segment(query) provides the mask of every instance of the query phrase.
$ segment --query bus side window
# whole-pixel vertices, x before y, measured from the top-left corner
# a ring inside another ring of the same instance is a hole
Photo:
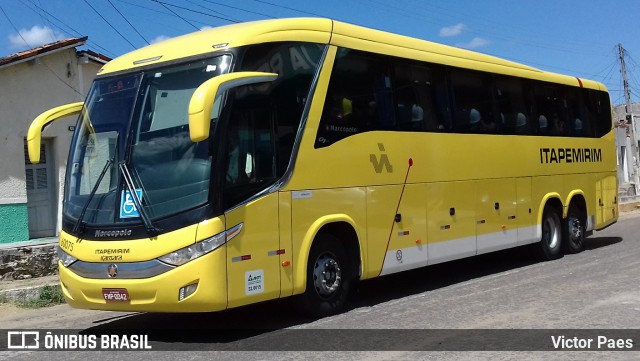
[[[454,100],[454,118],[456,131],[464,133],[498,133],[498,125],[495,117],[493,103],[493,91],[494,87],[490,75],[476,72],[455,69],[451,73],[451,77]]]
[[[530,115],[528,109],[530,109],[524,89],[522,80],[515,78],[506,78],[500,77],[496,79],[496,87],[498,110],[500,117],[502,133],[507,134],[529,134],[529,123]]]
[[[366,53],[354,50],[340,49],[333,70],[315,143],[315,148],[325,147],[347,137],[360,133],[372,130],[392,130],[396,129],[393,93],[388,58],[380,55]]]
[[[269,107],[262,108],[250,102],[238,101],[234,108],[225,138],[226,148],[224,152],[224,169],[225,207],[231,207],[264,187],[273,183],[277,178],[276,151],[275,116]]]
[[[538,134],[542,135],[563,136],[567,136],[568,110],[567,100],[564,93],[559,91],[557,87],[551,87],[540,84],[535,87],[534,96],[536,108],[536,113],[535,115],[538,120]]]
[[[596,104],[595,113],[595,121],[596,123],[594,127],[596,131],[596,137],[601,137],[611,131],[612,125],[610,102],[609,96],[607,92],[594,90],[589,90],[590,104]]]
[[[445,102],[439,101],[438,94],[442,93],[446,94],[446,84],[442,70],[433,65],[402,60],[395,60],[394,69],[394,98],[396,106],[396,118],[398,122],[398,129],[402,131],[442,131],[449,128],[450,121],[444,115],[449,112]]]
[[[270,172],[271,167],[275,167],[275,176],[279,177],[285,174],[292,157],[295,140],[300,126],[303,112],[308,101],[309,88],[324,49],[324,45],[309,43],[286,42],[282,43],[266,43],[253,45],[247,48],[238,67],[238,71],[263,71],[279,73],[278,79],[269,86],[255,86],[245,87],[241,94],[245,102],[243,106],[254,109],[254,117],[261,117],[274,127],[272,139],[269,139],[266,129],[261,130],[259,141],[256,145],[255,171],[258,177],[262,179],[263,175]],[[270,161],[268,157],[260,157],[261,150],[265,151],[272,146],[275,150],[275,163]],[[289,58],[296,61],[290,64],[282,61]]]
[[[567,101],[568,101],[570,117],[569,127],[570,135],[577,137],[586,137],[593,136],[592,125],[592,121],[593,113],[589,107],[588,99],[584,99],[589,95],[585,89],[575,88],[571,88],[567,90]]]

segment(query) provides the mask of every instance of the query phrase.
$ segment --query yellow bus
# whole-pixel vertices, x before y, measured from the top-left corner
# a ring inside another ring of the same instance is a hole
[[[51,109],[34,120],[27,135],[31,161],[38,162],[42,128],[59,117],[80,113],[68,159],[59,250],[60,282],[67,302],[75,308],[162,312],[201,312],[221,310],[294,295],[299,306],[318,317],[340,312],[355,281],[527,244],[546,261],[583,250],[584,237],[617,221],[616,160],[609,96],[602,83],[551,73],[479,53],[321,18],[304,18],[248,22],[201,31],[154,44],[114,59],[101,69],[85,101]]]

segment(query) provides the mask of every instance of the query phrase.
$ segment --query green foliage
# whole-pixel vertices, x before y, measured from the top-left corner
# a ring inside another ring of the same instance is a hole
[[[40,290],[39,297],[36,299],[17,303],[18,307],[29,308],[38,308],[51,306],[60,304],[65,303],[65,299],[60,287],[56,286],[45,286]]]

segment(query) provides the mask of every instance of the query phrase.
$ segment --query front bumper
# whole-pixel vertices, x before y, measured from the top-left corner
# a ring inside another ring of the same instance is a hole
[[[155,312],[206,312],[224,310],[227,306],[226,245],[206,255],[163,273],[149,278],[127,279],[110,278],[106,279],[97,279],[81,277],[60,263],[59,268],[61,287],[68,304],[75,308],[120,311]],[[129,301],[105,301],[102,289],[126,289],[129,295]],[[182,300],[179,300],[179,289],[195,283],[199,284],[196,291]],[[110,263],[104,263],[105,273]]]

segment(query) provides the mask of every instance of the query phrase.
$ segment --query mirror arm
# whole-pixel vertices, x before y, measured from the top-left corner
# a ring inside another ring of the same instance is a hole
[[[190,137],[193,142],[203,141],[209,137],[211,118],[211,114],[214,102],[227,90],[244,85],[268,82],[274,81],[279,75],[275,73],[255,72],[238,72],[220,75],[210,79],[201,84],[195,91],[190,100],[188,113],[189,119],[189,123]]]
[[[73,115],[79,113],[83,107],[84,102],[77,102],[75,103],[68,104],[51,109],[44,112],[35,118],[28,129],[27,138],[28,152],[31,163],[39,163],[40,161],[41,139],[44,128],[52,122],[64,117]]]

